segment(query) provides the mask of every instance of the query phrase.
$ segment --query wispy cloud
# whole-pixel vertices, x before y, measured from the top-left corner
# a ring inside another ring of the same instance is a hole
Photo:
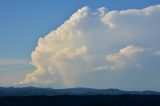
[[[0,60],[0,71],[7,71],[5,70],[9,71],[10,69],[10,71],[18,68],[26,67],[30,65],[30,62],[28,60],[18,59],[7,58],[3,58],[1,59]]]
[[[0,66],[11,65],[28,65],[29,63],[29,61],[28,60],[16,59],[4,58],[6,59],[2,58],[4,59],[0,59]]]

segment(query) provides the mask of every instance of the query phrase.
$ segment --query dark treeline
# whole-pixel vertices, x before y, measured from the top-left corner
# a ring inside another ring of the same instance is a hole
[[[160,95],[104,95],[86,96],[78,96],[65,95],[61,96],[20,96],[4,97],[0,97],[0,106],[160,106]]]

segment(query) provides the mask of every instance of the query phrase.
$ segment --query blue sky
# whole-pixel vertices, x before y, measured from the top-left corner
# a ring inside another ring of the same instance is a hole
[[[39,65],[37,65],[37,61],[44,63],[43,66],[48,66],[46,70],[55,70],[51,67],[55,65],[55,64],[47,65],[50,64],[46,58],[50,58],[52,57],[45,57],[43,53],[39,54],[35,49],[38,43],[47,48],[44,42],[46,42],[43,38],[39,41],[38,41],[40,37],[44,37],[50,32],[59,28],[61,29],[60,25],[62,25],[65,21],[69,19],[72,14],[77,13],[78,15],[77,9],[85,13],[90,13],[87,8],[81,9],[82,7],[87,6],[93,11],[97,11],[97,9],[101,7],[105,7],[109,11],[117,10],[118,11],[130,9],[135,9],[140,10],[147,7],[156,5],[160,4],[160,0],[0,0],[0,86],[14,86],[19,82],[25,79],[30,82],[30,77],[35,76],[33,71],[39,68]],[[150,89],[155,90],[160,90],[160,85],[158,82],[160,73],[158,70],[160,65],[158,61],[159,61],[159,57],[150,54],[160,55],[160,50],[158,42],[158,38],[154,31],[156,32],[160,23],[156,22],[158,15],[155,15],[141,25],[141,21],[143,21],[143,19],[135,17],[135,24],[139,25],[140,27],[137,32],[131,29],[136,29],[133,22],[131,26],[127,26],[130,21],[123,21],[129,19],[124,16],[122,16],[117,13],[120,19],[113,18],[113,19],[117,25],[121,26],[116,29],[115,33],[111,32],[111,34],[116,35],[118,30],[123,30],[119,32],[125,35],[121,37],[126,37],[125,34],[131,35],[142,36],[136,38],[145,39],[144,41],[135,40],[129,40],[129,42],[117,41],[120,43],[114,44],[111,43],[111,47],[102,48],[104,47],[98,44],[90,47],[92,54],[97,53],[100,58],[88,65],[90,66],[94,66],[92,71],[96,71],[96,72],[89,74],[80,73],[82,74],[81,79],[76,79],[77,83],[70,86],[71,81],[73,75],[75,77],[78,72],[74,72],[69,75],[61,75],[63,80],[59,80],[60,78],[54,79],[54,76],[47,74],[51,71],[45,72],[42,78],[41,76],[37,84],[31,83],[31,85],[36,85],[46,87],[74,87],[81,86],[101,88],[111,88],[111,87],[123,89],[136,90]],[[83,23],[77,25],[79,30],[86,34],[90,35],[95,33],[89,31],[94,30],[94,27],[88,23],[89,19],[96,27],[95,21],[91,19],[87,16],[87,20]],[[119,57],[118,58],[120,62],[130,66],[124,69],[130,71],[125,71],[101,72],[106,69],[112,70],[109,65],[113,65],[117,68],[121,68],[122,66],[116,65],[118,64],[109,58]],[[41,80],[46,79],[46,76],[52,80],[58,80],[56,83],[50,86],[42,83],[47,83]],[[81,53],[77,55],[82,55],[86,52],[86,46],[73,48]],[[76,68],[86,66],[81,64],[82,61],[79,58],[79,61],[75,60],[75,64]],[[35,59],[35,55],[31,58],[31,54],[34,50],[39,56],[38,60]],[[123,56],[129,49],[134,49],[128,57]],[[131,60],[130,55],[135,55],[139,56],[139,60]],[[105,21],[109,18],[104,17],[100,19],[102,19],[103,23],[111,27],[109,24]],[[88,45],[90,45],[95,41],[94,36],[91,40],[87,41]],[[104,55],[108,62],[109,63],[103,62],[106,60],[101,59],[100,55]],[[124,22],[124,28],[129,29],[125,32],[120,22]],[[104,26],[98,24],[101,29],[97,29],[97,31],[103,30]],[[126,63],[131,61],[131,64],[135,64],[136,68],[129,64]],[[141,56],[137,55],[145,51],[146,53]],[[67,77],[71,77],[67,81],[62,81]],[[152,38],[150,38],[151,33],[156,35]],[[110,41],[104,41],[103,42],[103,38],[101,43],[106,42],[110,43]],[[147,26],[148,32],[144,32],[147,29],[143,26]],[[108,83],[108,86],[103,85],[102,83]],[[41,47],[37,46],[38,50],[41,50]],[[31,76],[27,77],[28,73],[31,73]],[[97,23],[99,22],[96,17],[95,19]],[[137,35],[141,32],[143,32],[142,35]],[[77,52],[71,54],[75,56]],[[30,64],[31,60],[34,67]],[[144,66],[146,65],[151,65],[151,67]],[[100,74],[97,70],[101,69]],[[114,43],[116,39],[114,40],[110,40]],[[101,52],[97,51],[101,49],[103,50]],[[69,26],[69,30],[73,28]],[[86,26],[90,26],[87,30]],[[145,38],[143,34],[148,36]],[[77,44],[73,40],[73,44]],[[64,49],[70,53],[68,49]],[[71,69],[75,69],[75,67],[71,67]],[[151,79],[146,79],[151,76]],[[61,31],[57,31],[59,33],[61,34]],[[106,9],[100,9],[103,11]],[[43,50],[47,52],[49,56],[48,51]],[[125,51],[122,54],[121,51]],[[65,62],[59,61],[65,64]],[[145,78],[141,78],[142,75]],[[68,47],[71,45],[67,45]],[[98,84],[92,83],[94,82]]]

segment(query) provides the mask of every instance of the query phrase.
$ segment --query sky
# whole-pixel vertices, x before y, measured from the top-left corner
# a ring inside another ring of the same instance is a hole
[[[159,33],[160,24],[158,20],[160,17],[160,0],[83,0],[30,0],[26,1],[18,0],[0,0],[0,86],[27,86],[50,87],[56,88],[77,87],[109,88],[115,88],[127,90],[156,90],[160,91],[160,84],[159,79],[160,71],[160,48],[159,40],[160,38]]]

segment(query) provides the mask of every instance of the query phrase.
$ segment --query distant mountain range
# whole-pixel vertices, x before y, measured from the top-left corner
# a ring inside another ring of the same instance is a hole
[[[43,95],[49,96],[58,95],[120,95],[124,94],[141,95],[160,95],[160,92],[154,91],[125,91],[117,89],[101,89],[85,88],[75,88],[59,89],[44,88],[28,87],[18,88],[10,87],[6,88],[8,87],[0,87],[0,96],[26,96]]]

